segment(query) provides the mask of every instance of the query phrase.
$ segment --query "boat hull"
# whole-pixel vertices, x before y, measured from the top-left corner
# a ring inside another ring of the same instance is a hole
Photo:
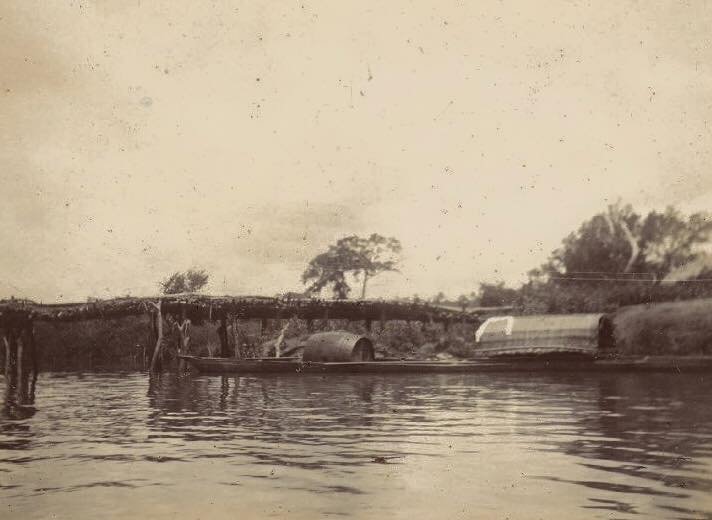
[[[383,360],[356,362],[305,362],[295,359],[253,359],[245,360],[229,358],[211,358],[183,356],[193,369],[203,373],[264,374],[341,373],[386,374],[409,373],[467,373],[490,372],[671,372],[675,373],[690,372],[712,372],[712,356],[677,357],[669,356],[661,356],[636,358],[594,359],[514,359],[510,360],[490,359],[459,361],[419,361],[405,360],[401,361]]]

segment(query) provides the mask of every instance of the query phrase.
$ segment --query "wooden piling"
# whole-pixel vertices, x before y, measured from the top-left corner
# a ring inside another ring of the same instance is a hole
[[[234,346],[234,357],[240,359],[244,357],[244,354],[242,350],[241,333],[240,329],[239,320],[236,315],[232,314],[231,317],[232,334]]]
[[[185,355],[189,354],[190,346],[190,333],[191,321],[186,318],[185,310],[183,308],[181,316],[181,322],[173,324],[175,327],[179,334],[178,355]],[[186,369],[185,360],[179,357],[179,371],[183,373]]]
[[[225,314],[223,314],[220,319],[220,324],[218,328],[218,333],[221,347],[220,352],[220,357],[225,358],[230,357],[228,341],[227,332],[227,319]]]
[[[34,324],[30,321],[26,327],[26,332],[27,340],[30,351],[30,358],[31,368],[36,377],[39,371],[39,353],[38,351],[34,333]]]
[[[24,367],[23,360],[25,351],[24,347],[24,343],[23,339],[22,334],[17,334],[16,347],[17,353],[16,358],[17,388],[17,398],[20,403],[24,402],[23,387],[24,374],[23,371]]]
[[[7,345],[8,345],[6,364],[5,370],[6,380],[10,386],[14,387],[17,381],[16,381],[18,358],[18,338],[17,329],[10,325],[6,330]]]
[[[161,299],[157,303],[152,303],[152,304],[156,310],[155,314],[156,332],[157,337],[150,367],[150,373],[157,373],[158,369],[158,362],[161,351],[163,340],[163,322],[161,308]]]
[[[281,357],[281,346],[284,341],[284,337],[286,332],[290,325],[291,320],[287,320],[285,325],[283,326],[279,335],[275,342],[275,357]]]
[[[10,330],[4,329],[3,339],[5,347],[5,363],[4,372],[6,381],[9,381],[10,373],[12,369],[13,365],[13,349],[11,346],[11,341],[10,336],[12,333]]]

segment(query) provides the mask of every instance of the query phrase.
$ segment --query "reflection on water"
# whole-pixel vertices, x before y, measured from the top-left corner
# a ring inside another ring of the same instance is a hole
[[[712,383],[705,375],[603,374],[537,375],[497,374],[386,376],[357,376],[181,377],[166,375],[151,381],[143,374],[44,374],[36,388],[36,414],[3,413],[0,421],[0,514],[21,518],[73,518],[108,517],[199,518],[348,516],[352,517],[443,518],[712,518]]]

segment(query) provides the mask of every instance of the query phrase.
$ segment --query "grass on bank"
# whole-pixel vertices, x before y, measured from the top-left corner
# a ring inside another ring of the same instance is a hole
[[[623,307],[614,314],[614,322],[617,351],[623,354],[654,355],[697,355],[712,354],[712,298],[692,300],[638,305]]]
[[[113,320],[97,320],[67,323],[36,323],[36,335],[41,351],[42,370],[125,369],[144,369],[148,366],[144,356],[153,349],[149,342],[149,319],[145,316],[134,316]],[[712,299],[698,299],[622,307],[613,314],[617,352],[624,355],[712,355]],[[440,325],[397,322],[388,322],[382,331],[376,322],[372,331],[379,357],[432,359],[450,355],[459,358],[471,357],[475,349],[474,336],[475,329],[472,325],[454,324],[447,333]],[[220,348],[215,324],[206,324],[191,329],[192,344],[191,353],[195,355],[216,355]],[[254,348],[250,349],[249,355],[261,355],[260,344],[277,336],[280,328],[274,323],[261,335],[258,321],[243,323],[247,339]],[[368,333],[363,323],[337,320],[327,323],[315,323],[317,330],[332,329],[345,329],[360,333]],[[308,334],[305,322],[294,322],[287,332],[286,339]],[[173,349],[176,340],[173,331],[167,331],[169,352]],[[4,349],[0,349],[0,358],[4,358]]]

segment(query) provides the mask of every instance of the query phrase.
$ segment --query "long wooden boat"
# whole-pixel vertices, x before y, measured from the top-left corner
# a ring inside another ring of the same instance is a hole
[[[274,373],[354,373],[377,374],[419,373],[544,372],[700,372],[712,374],[712,356],[673,356],[619,357],[609,348],[601,348],[601,315],[579,315],[581,316],[527,317],[514,322],[510,317],[492,320],[493,327],[486,324],[478,332],[476,340],[483,347],[477,351],[481,357],[467,360],[445,361],[388,359],[376,359],[372,339],[345,331],[320,332],[310,335],[301,346],[301,356],[245,359],[181,356],[196,371],[207,373],[259,374]]]
[[[395,360],[350,361],[305,361],[294,358],[266,358],[244,359],[182,356],[194,370],[204,373],[259,374],[346,373],[379,374],[414,373],[540,372],[625,372],[712,373],[712,356],[664,356],[624,357],[605,359],[595,359],[585,358],[537,359],[527,358],[466,360],[461,361]]]

